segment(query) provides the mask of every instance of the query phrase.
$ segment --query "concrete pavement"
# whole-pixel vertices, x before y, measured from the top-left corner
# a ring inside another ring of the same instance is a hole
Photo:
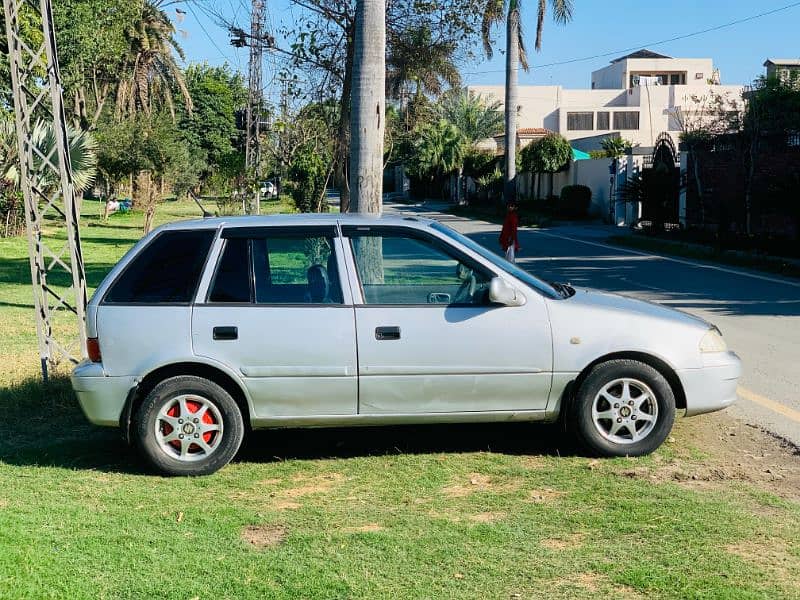
[[[800,282],[757,272],[609,246],[603,242],[614,229],[605,226],[588,225],[561,227],[541,230],[521,228],[518,264],[540,278],[624,294],[664,304],[700,316],[721,328],[728,345],[742,357],[744,370],[740,383],[739,402],[729,409],[732,414],[800,445]],[[497,241],[499,225],[438,212],[439,206],[410,206],[388,204],[386,211],[413,212],[445,222],[489,248],[499,250]]]

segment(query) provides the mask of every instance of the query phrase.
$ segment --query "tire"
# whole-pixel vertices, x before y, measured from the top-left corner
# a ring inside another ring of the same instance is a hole
[[[146,461],[162,474],[173,476],[198,476],[211,474],[228,464],[236,454],[243,440],[245,430],[241,412],[236,403],[228,392],[215,383],[197,376],[177,376],[162,381],[147,396],[136,412],[132,429],[133,442]]]
[[[671,387],[661,373],[647,364],[633,360],[612,360],[597,365],[592,369],[575,394],[570,413],[569,421],[579,442],[594,454],[607,457],[638,456],[649,454],[659,447],[670,433],[675,419],[675,398]]]

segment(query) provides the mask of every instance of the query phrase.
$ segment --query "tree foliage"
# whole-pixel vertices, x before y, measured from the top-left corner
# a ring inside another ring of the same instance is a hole
[[[500,101],[488,102],[481,96],[465,89],[458,89],[445,94],[440,100],[436,108],[437,115],[458,127],[468,143],[472,144],[494,136],[502,132],[503,128],[503,115]]]
[[[567,167],[572,157],[572,149],[570,144],[562,135],[555,133],[551,133],[525,147],[521,153],[522,170],[534,173],[555,173]]]

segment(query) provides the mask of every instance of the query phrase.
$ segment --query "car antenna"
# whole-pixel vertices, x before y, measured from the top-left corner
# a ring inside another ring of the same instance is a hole
[[[188,194],[197,205],[201,209],[203,218],[209,218],[214,216],[213,214],[208,212],[198,199],[193,193],[194,192],[189,191]]]

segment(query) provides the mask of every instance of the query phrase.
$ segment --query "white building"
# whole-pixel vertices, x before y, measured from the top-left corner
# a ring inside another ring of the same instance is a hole
[[[731,102],[739,102],[744,87],[740,85],[720,85],[718,72],[710,59],[688,59],[667,57],[647,50],[643,50],[614,60],[609,65],[591,73],[591,89],[566,89],[561,86],[519,86],[518,127],[522,129],[544,128],[561,134],[572,142],[573,147],[585,151],[599,149],[601,139],[618,134],[643,150],[652,147],[661,132],[670,132],[677,144],[683,121],[703,111],[712,95],[725,97]],[[491,86],[470,86],[470,90],[491,100],[504,101],[504,85]]]

